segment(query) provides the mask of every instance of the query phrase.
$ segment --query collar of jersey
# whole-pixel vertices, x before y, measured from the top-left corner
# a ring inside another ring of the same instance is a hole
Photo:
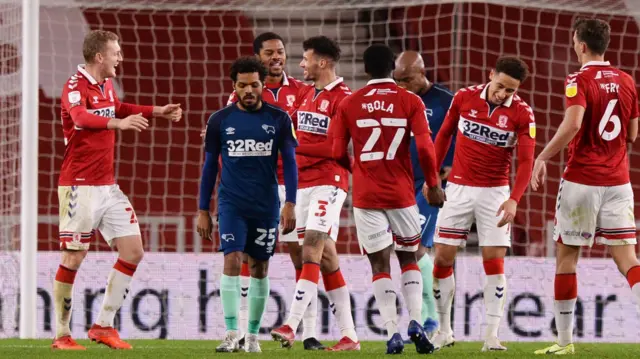
[[[390,83],[395,84],[395,82],[393,79],[389,78],[384,78],[380,79],[373,79],[368,81],[367,84],[368,85],[382,84],[386,83]]]
[[[486,101],[487,101],[486,95],[486,91],[487,93],[489,87],[489,83],[486,84],[482,86],[484,86],[480,94],[480,98]],[[513,100],[513,96],[515,96],[515,94],[512,95],[502,104],[499,106],[510,107],[511,105]]]
[[[610,62],[608,61],[589,61],[581,67],[581,70],[584,69],[589,66],[610,66]]]
[[[287,76],[286,72],[283,71],[283,75],[282,86],[289,86],[288,76]]]
[[[84,75],[89,81],[92,85],[96,85],[99,83],[86,71],[85,66],[85,64],[79,64],[77,67],[78,71]]]
[[[327,85],[323,88],[323,90],[330,91],[341,83],[343,82],[343,77],[337,77],[333,82]]]

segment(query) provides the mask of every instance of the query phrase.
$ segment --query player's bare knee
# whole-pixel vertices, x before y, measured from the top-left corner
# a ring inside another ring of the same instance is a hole
[[[580,252],[580,247],[576,246],[569,246],[562,243],[557,243],[556,245],[557,249],[556,254],[556,274],[560,274],[575,273],[577,269],[577,265]]]
[[[266,278],[268,274],[269,261],[257,260],[253,258],[250,258],[249,261],[250,276],[253,278],[260,279]]]
[[[62,250],[61,265],[69,269],[74,270],[78,270],[82,263],[88,252],[87,250]]]
[[[417,259],[416,252],[396,251],[396,253],[401,268],[403,268],[408,265],[417,263]]]
[[[294,242],[287,242],[288,251],[293,264],[296,269],[301,269],[303,264],[302,255],[302,248],[298,243]]]
[[[640,265],[635,253],[635,245],[625,245],[623,246],[610,246],[609,248],[613,259],[619,270],[621,274],[626,275],[630,268]]]
[[[242,260],[242,256],[243,252],[239,251],[235,251],[224,255],[224,261],[223,274],[229,276],[238,276],[240,275]]]
[[[504,258],[506,255],[508,247],[498,246],[484,246],[486,247],[482,247],[482,257],[484,261],[485,261],[498,258]]]
[[[373,275],[380,273],[390,273],[391,268],[390,267],[390,257],[392,250],[392,246],[388,247],[375,253],[368,253],[367,255],[370,262]]]
[[[428,255],[428,251],[429,249],[421,244],[420,244],[417,251],[415,253],[416,260],[420,261],[419,260],[425,255]]]
[[[442,244],[438,243],[436,246],[434,262],[434,265],[441,267],[449,267],[453,266],[457,252],[458,247],[449,245]]]
[[[141,238],[138,234],[134,236],[129,236],[121,237],[113,239],[113,242],[118,251],[119,257],[120,258],[125,261],[136,265],[140,263],[144,255],[144,251]]]
[[[321,232],[312,230],[306,230],[305,237],[303,243],[302,254],[302,258],[303,262],[307,262],[320,263],[323,253],[325,241],[329,236],[325,233]]]

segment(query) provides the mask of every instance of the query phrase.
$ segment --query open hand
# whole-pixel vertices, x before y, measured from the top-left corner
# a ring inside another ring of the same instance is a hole
[[[134,114],[136,115],[131,115],[117,122],[117,128],[120,130],[132,130],[140,132],[148,127],[148,120],[141,115],[143,114]]]

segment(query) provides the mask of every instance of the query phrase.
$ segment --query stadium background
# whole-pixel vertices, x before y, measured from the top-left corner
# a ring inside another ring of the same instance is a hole
[[[451,90],[488,81],[488,72],[500,55],[518,55],[528,63],[533,74],[517,93],[534,108],[537,121],[537,153],[550,138],[562,120],[563,106],[563,83],[566,75],[579,69],[571,44],[570,26],[576,15],[595,15],[610,22],[613,36],[606,58],[637,78],[640,50],[638,22],[626,6],[634,1],[600,0],[597,6],[576,7],[581,1],[531,2],[528,8],[517,6],[518,2],[468,3],[459,2],[386,7],[377,2],[375,6],[333,7],[309,0],[289,9],[270,9],[268,4],[236,10],[210,10],[204,1],[116,1],[93,6],[89,1],[75,1],[74,6],[46,7],[41,8],[41,80],[39,132],[39,228],[40,274],[51,272],[46,261],[55,261],[57,247],[57,179],[64,152],[64,146],[60,122],[60,93],[63,84],[81,62],[81,38],[87,30],[101,28],[120,34],[125,61],[118,67],[117,83],[125,101],[144,104],[181,103],[186,115],[178,125],[155,120],[149,130],[140,134],[122,133],[118,135],[116,154],[117,181],[132,203],[141,222],[146,252],[211,253],[218,247],[217,235],[214,243],[201,243],[195,231],[198,185],[202,161],[202,139],[198,136],[209,114],[223,106],[232,88],[226,72],[232,61],[240,55],[251,55],[253,36],[264,31],[275,31],[285,38],[288,56],[287,69],[289,74],[299,78],[302,39],[319,34],[330,36],[340,43],[344,53],[337,72],[353,90],[367,82],[360,59],[364,49],[373,42],[385,42],[399,52],[406,49],[420,50],[427,63],[429,80],[447,85]],[[549,180],[541,193],[528,192],[522,199],[514,228],[512,255],[527,256],[522,263],[552,268],[553,259],[529,258],[554,256],[548,241],[561,169],[566,158],[566,152],[549,165]],[[341,254],[359,254],[350,205],[348,198],[343,210],[338,249]],[[19,44],[1,44],[3,51],[0,75],[8,78],[20,70],[16,55]],[[2,226],[0,249],[7,251],[20,250],[18,225]],[[161,264],[164,271],[179,270],[171,256],[147,256],[150,260]],[[616,271],[609,265],[593,262],[596,267],[588,268],[583,277]],[[88,274],[87,280],[94,290],[102,285],[106,270]],[[640,182],[638,156],[631,156],[631,172],[635,190]],[[4,196],[3,215],[17,215],[16,208]],[[476,273],[468,281],[481,280],[481,269],[469,262],[467,273]],[[111,251],[98,236],[92,244],[92,251]],[[592,257],[607,256],[603,248],[596,246],[582,255]],[[193,260],[199,268],[206,268],[206,257],[187,257],[181,261]],[[10,267],[17,273],[16,257],[0,266],[7,275]],[[104,253],[95,255],[96,263],[109,263],[112,257]],[[473,255],[478,251],[471,239],[463,253]],[[614,283],[622,298],[625,288],[612,277],[607,283]],[[552,281],[552,276],[541,274],[541,289]],[[280,258],[283,270],[292,271],[285,259]],[[5,104],[10,104],[16,97],[4,96]],[[148,279],[143,285],[152,285],[156,279]],[[587,306],[596,308],[597,300]],[[613,321],[620,321],[621,311]],[[210,287],[216,281],[208,278]]]
[[[533,74],[517,93],[534,108],[537,125],[537,153],[551,137],[563,117],[563,83],[566,75],[579,69],[572,47],[570,27],[576,13],[485,4],[437,4],[432,5],[356,10],[335,10],[260,12],[161,10],[144,8],[110,11],[100,8],[83,9],[79,18],[55,9],[49,11],[52,20],[67,20],[67,30],[79,25],[71,21],[85,21],[89,28],[101,28],[113,31],[120,35],[125,59],[118,69],[124,101],[146,104],[180,102],[186,112],[183,121],[176,125],[154,120],[152,129],[140,134],[121,133],[118,138],[116,168],[119,185],[130,197],[143,226],[147,251],[212,251],[218,244],[199,243],[194,228],[199,178],[203,155],[199,133],[210,113],[222,107],[233,87],[226,74],[231,62],[238,56],[251,54],[254,35],[271,29],[285,37],[288,55],[287,70],[293,76],[300,76],[301,43],[304,38],[321,33],[337,39],[344,51],[338,72],[353,89],[361,87],[366,80],[361,61],[362,51],[372,42],[386,42],[397,50],[412,49],[420,51],[427,62],[429,79],[455,89],[488,81],[488,72],[499,55],[517,55],[526,60]],[[64,79],[52,84],[53,91],[42,91],[40,110],[39,214],[57,216],[57,178],[65,149],[59,122],[61,84],[74,71],[80,48],[64,46],[72,55],[55,49],[42,57],[52,62],[56,78]],[[543,256],[547,254],[547,227],[552,219],[559,178],[565,156],[560,156],[549,167],[549,180],[542,193],[527,192],[521,202],[514,230],[513,254]],[[636,77],[639,56],[638,25],[633,17],[607,15],[613,34],[607,58]],[[348,200],[342,214],[343,221],[338,248],[341,253],[359,253]],[[41,223],[39,230],[39,250],[56,249],[57,227],[55,223]],[[640,183],[640,173],[632,170],[632,183]],[[94,249],[109,249],[96,237]],[[605,253],[597,246],[589,255],[599,256]],[[633,155],[631,168],[639,168],[640,161]],[[76,45],[83,34],[73,33]]]

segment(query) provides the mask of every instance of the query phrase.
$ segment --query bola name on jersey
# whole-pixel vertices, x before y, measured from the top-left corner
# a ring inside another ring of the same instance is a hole
[[[207,123],[206,150],[219,152],[222,160],[221,179],[218,196],[218,212],[229,211],[253,218],[278,218],[279,212],[278,182],[276,177],[278,150],[287,140],[297,145],[292,128],[291,120],[286,112],[272,105],[263,102],[262,108],[254,112],[246,112],[237,108],[236,104],[230,105],[212,115]]]

